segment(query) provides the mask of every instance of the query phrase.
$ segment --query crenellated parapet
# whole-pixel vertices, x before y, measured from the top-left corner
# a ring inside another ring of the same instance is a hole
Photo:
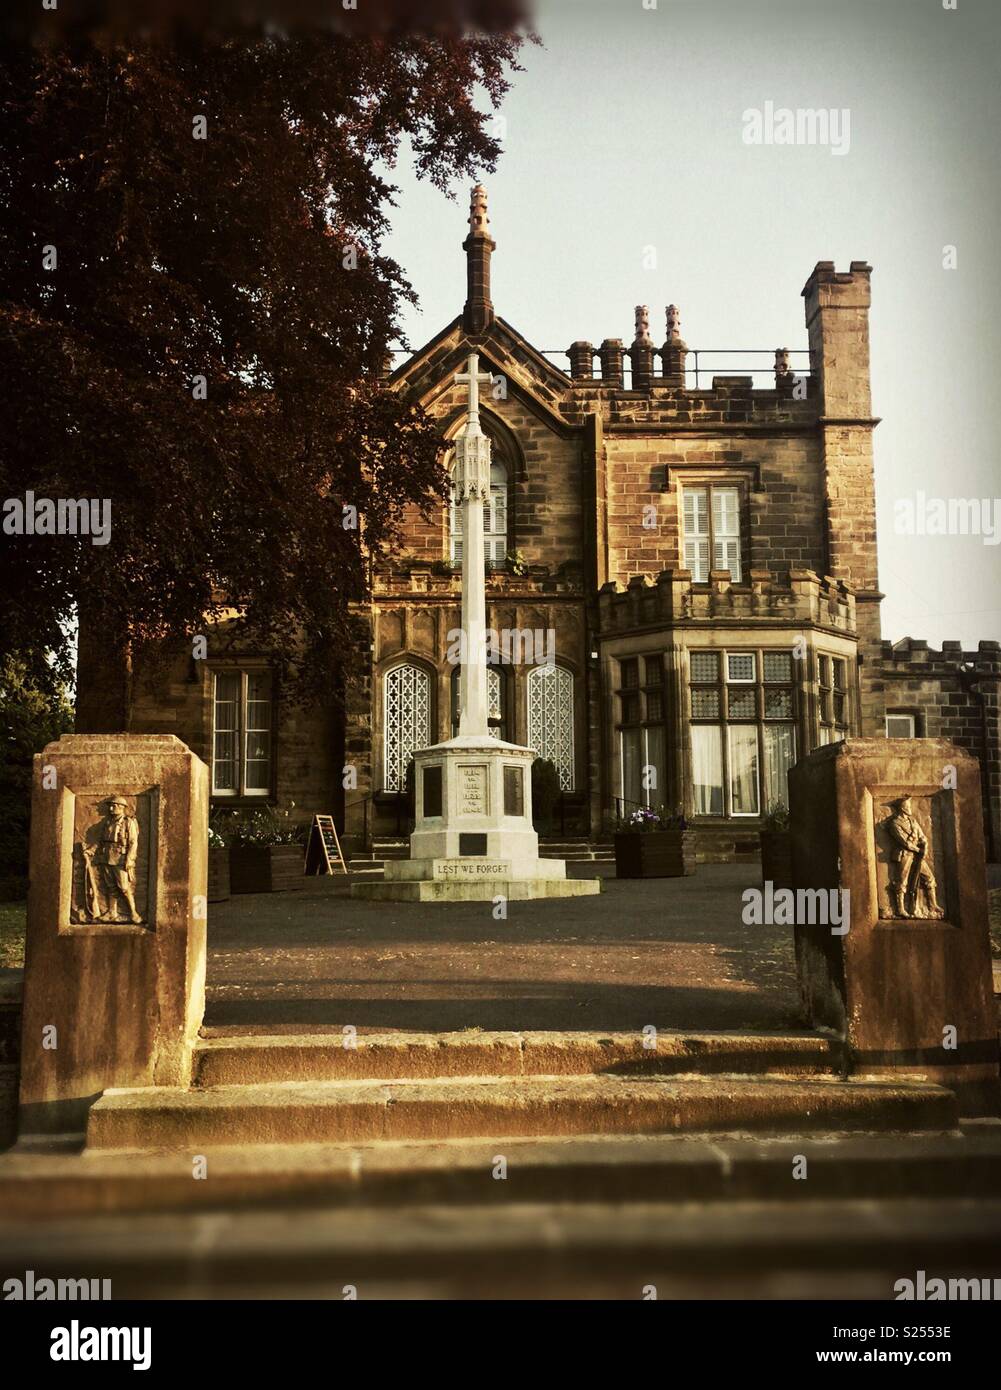
[[[603,637],[647,626],[700,624],[779,623],[799,628],[816,627],[853,637],[856,632],[855,598],[844,584],[827,576],[822,579],[810,570],[793,570],[779,577],[764,569],[750,569],[746,583],[733,584],[728,571],[712,571],[708,584],[694,584],[689,570],[665,569],[653,579],[637,575],[625,586],[614,582],[606,583],[599,592],[599,614]]]
[[[526,599],[564,595],[579,598],[584,590],[582,567],[575,563],[565,563],[554,567],[543,565],[518,565],[513,568],[500,567],[486,571],[485,580],[488,598]],[[461,594],[461,569],[442,562],[415,560],[379,567],[373,572],[372,591],[374,599],[405,598],[418,595],[445,600],[456,600]]]
[[[954,674],[961,670],[966,676],[979,675],[1001,677],[1001,642],[981,640],[976,650],[964,649],[962,642],[957,640],[944,640],[940,649],[931,648],[926,640],[906,637],[895,642],[884,640],[880,646],[880,663],[890,672],[919,675]]]

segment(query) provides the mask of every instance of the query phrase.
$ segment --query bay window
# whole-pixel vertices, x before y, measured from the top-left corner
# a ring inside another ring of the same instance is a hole
[[[618,664],[619,681],[617,690],[621,791],[625,814],[641,806],[657,808],[663,804],[666,792],[666,753],[663,663],[660,652],[649,655],[622,659]]]
[[[820,715],[819,742],[821,746],[840,741],[847,737],[849,720],[848,713],[847,662],[845,658],[822,654],[818,658],[818,675]]]
[[[791,651],[754,650],[694,650],[689,653],[691,750],[694,814],[703,816],[756,817],[780,801],[788,806],[788,773],[796,758],[795,715],[795,686]]]

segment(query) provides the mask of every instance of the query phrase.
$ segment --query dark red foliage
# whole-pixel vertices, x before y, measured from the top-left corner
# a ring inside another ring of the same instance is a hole
[[[408,144],[421,174],[445,189],[492,166],[499,151],[470,95],[477,87],[495,103],[503,96],[520,40],[509,33],[359,34],[254,30],[130,40],[97,32],[49,46],[9,45],[0,64],[0,430],[0,497],[111,498],[113,539],[105,548],[71,537],[2,536],[1,641],[45,673],[48,652],[66,657],[77,604],[143,643],[203,630],[205,614],[222,593],[243,606],[247,631],[308,689],[321,688],[349,628],[349,603],[365,593],[367,554],[391,547],[405,505],[437,503],[443,492],[439,436],[419,408],[379,390],[387,345],[398,337],[398,308],[413,295],[399,266],[379,252],[394,191],[385,171]],[[360,531],[343,526],[343,505],[358,507]],[[56,247],[57,269],[42,268],[46,246]],[[207,139],[192,136],[198,116],[206,118]],[[199,376],[207,382],[207,399],[194,398]]]

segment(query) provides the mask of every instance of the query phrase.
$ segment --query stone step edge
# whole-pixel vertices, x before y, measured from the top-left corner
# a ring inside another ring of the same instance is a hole
[[[903,1198],[893,1202],[810,1200],[796,1205],[793,1221],[787,1204],[773,1201],[683,1205],[647,1202],[628,1207],[597,1203],[514,1203],[500,1211],[497,1206],[403,1206],[394,1208],[312,1209],[282,1213],[280,1241],[273,1214],[220,1213],[209,1229],[197,1219],[130,1216],[92,1224],[84,1251],[77,1230],[51,1229],[40,1251],[36,1229],[27,1222],[4,1236],[9,1265],[49,1275],[70,1268],[80,1277],[111,1277],[124,1292],[145,1274],[148,1286],[189,1285],[193,1265],[201,1278],[268,1287],[285,1278],[293,1283],[352,1283],[364,1298],[365,1283],[389,1276],[459,1276],[464,1269],[480,1277],[511,1272],[513,1260],[546,1279],[580,1276],[588,1261],[603,1260],[603,1272],[625,1273],[634,1281],[637,1300],[653,1274],[754,1273],[777,1266],[814,1270],[832,1255],[840,1268],[872,1267],[888,1273],[886,1298],[892,1297],[897,1278],[956,1261],[954,1269],[977,1278],[996,1268],[994,1254],[1001,1231],[1001,1200]]]
[[[821,1077],[810,1080],[771,1078],[640,1078],[589,1076],[342,1080],[215,1086],[199,1090],[147,1088],[107,1090],[89,1111],[87,1148],[203,1149],[236,1143],[317,1142],[367,1142],[379,1139],[480,1138],[512,1133],[539,1138],[614,1133],[726,1132],[731,1133],[949,1131],[959,1123],[953,1092],[928,1083],[858,1082]]]
[[[769,1196],[798,1202],[816,1197],[948,1196],[953,1185],[964,1195],[994,1196],[1001,1162],[1001,1131],[973,1137],[953,1134],[741,1137],[714,1134],[575,1137],[555,1140],[523,1137],[330,1144],[230,1146],[210,1150],[206,1180],[193,1181],[190,1153],[111,1149],[73,1155],[12,1152],[0,1157],[0,1208],[8,1219],[34,1220],[97,1212],[208,1208],[245,1201],[367,1200],[394,1203],[412,1199],[513,1202],[530,1195],[537,1199],[641,1201],[654,1194],[661,1202],[732,1201]],[[493,1178],[499,1155],[507,1161],[506,1179]]]
[[[217,1084],[210,1078],[244,1074],[253,1068],[300,1073],[287,1079],[310,1079],[302,1073],[320,1065],[355,1076],[377,1068],[376,1076],[483,1074],[523,1075],[603,1074],[626,1065],[657,1074],[689,1065],[693,1074],[755,1074],[779,1071],[784,1075],[839,1073],[843,1049],[838,1041],[816,1033],[785,1034],[777,1033],[662,1031],[656,1035],[657,1048],[647,1048],[637,1032],[463,1031],[436,1033],[403,1033],[347,1035],[353,1045],[345,1047],[345,1033],[254,1035],[201,1037],[195,1047],[194,1074],[197,1084]]]

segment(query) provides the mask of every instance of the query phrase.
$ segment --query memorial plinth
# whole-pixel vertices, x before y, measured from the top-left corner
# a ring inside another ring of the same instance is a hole
[[[794,885],[797,891],[796,951],[801,990],[811,1023],[843,1036],[853,1071],[862,1074],[912,1074],[952,1088],[965,1115],[998,1114],[1001,1097],[997,1019],[993,997],[980,776],[977,761],[947,740],[852,739],[816,750],[792,768],[789,781]],[[841,894],[845,921],[835,927],[805,920],[799,901],[800,890]]]
[[[90,1103],[109,1087],[188,1086],[192,1053],[204,1013],[208,811],[208,768],[174,735],[65,735],[35,757],[32,797],[28,913],[23,1004],[20,1134],[82,1131]]]
[[[567,879],[565,861],[538,858],[538,838],[531,821],[531,750],[484,736],[460,736],[415,754],[417,820],[410,842],[410,859],[386,861],[384,882],[353,884],[352,894],[359,897],[400,901],[462,901],[583,896],[600,892],[600,879]]]

